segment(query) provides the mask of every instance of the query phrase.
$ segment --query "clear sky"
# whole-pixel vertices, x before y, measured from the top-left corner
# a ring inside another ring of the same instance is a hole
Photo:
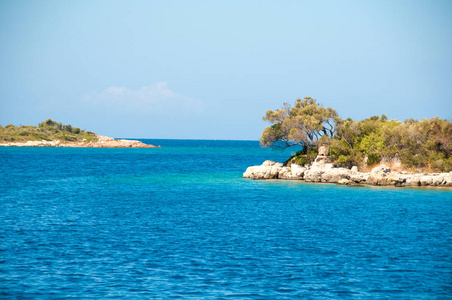
[[[345,1],[129,1],[39,1],[1,0],[0,8],[0,124],[35,125],[48,118],[108,136],[139,138],[240,139],[258,139],[266,124],[261,119],[267,110],[279,108],[283,102],[293,103],[296,99],[311,96],[324,105],[336,109],[341,117],[359,120],[375,115],[386,114],[390,119],[425,118],[437,116],[452,119],[452,1],[381,0]]]

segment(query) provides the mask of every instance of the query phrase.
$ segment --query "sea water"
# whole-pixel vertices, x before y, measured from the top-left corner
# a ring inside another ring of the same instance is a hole
[[[161,145],[162,149],[42,148],[0,148],[0,298],[13,299],[81,298],[208,299],[379,298],[452,298],[452,191],[443,189],[350,187],[326,184],[311,184],[298,181],[255,181],[241,178],[247,166],[260,164],[267,159],[282,161],[290,155],[289,151],[281,152],[263,149],[254,141],[220,141],[142,140],[147,143]]]

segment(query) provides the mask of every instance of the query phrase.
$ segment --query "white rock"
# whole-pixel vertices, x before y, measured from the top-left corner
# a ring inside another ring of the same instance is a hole
[[[387,178],[391,170],[388,166],[382,165],[376,167],[371,170],[370,175],[367,180],[367,183],[375,185],[386,185],[387,183]]]
[[[295,164],[293,164],[289,167],[282,167],[280,171],[279,170],[278,178],[280,179],[293,180],[301,180],[303,179],[306,168],[300,166]]]
[[[284,165],[281,163],[269,160],[267,160],[261,165],[264,166],[276,166],[281,167]]]
[[[347,179],[344,178],[344,179],[337,180],[339,181],[337,183],[342,185],[346,185],[350,184],[351,181]]]
[[[369,173],[363,173],[357,172],[359,173],[351,174],[350,176],[350,180],[356,183],[365,183],[370,175]]]
[[[390,167],[383,165],[378,166],[372,169],[370,173],[360,173],[355,165],[351,170],[344,168],[335,168],[329,157],[319,155],[311,165],[300,166],[293,163],[290,167],[285,167],[280,163],[272,161],[266,161],[260,166],[250,166],[242,176],[246,178],[257,179],[271,179],[304,180],[307,182],[319,182],[336,183],[350,185],[362,184],[379,185],[408,186],[441,186],[452,187],[452,172],[446,173],[418,174],[410,174],[406,172],[392,172]]]
[[[248,167],[244,174],[243,175],[244,178],[259,179],[274,179],[278,178],[279,173],[283,167],[284,166],[280,163],[275,162],[271,161],[266,161],[260,166],[256,166]]]
[[[296,164],[292,164],[291,167],[292,173],[293,175],[301,178],[303,177],[306,170],[306,168]]]

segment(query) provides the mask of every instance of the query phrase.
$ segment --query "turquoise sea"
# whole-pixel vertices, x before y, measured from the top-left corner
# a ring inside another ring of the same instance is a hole
[[[437,189],[354,187],[287,181],[254,181],[241,178],[247,166],[260,164],[267,159],[284,161],[291,153],[261,149],[255,141],[142,140],[164,148],[158,149],[35,148],[0,148],[0,299],[90,299],[94,298],[109,299],[344,299],[452,299],[452,191]]]

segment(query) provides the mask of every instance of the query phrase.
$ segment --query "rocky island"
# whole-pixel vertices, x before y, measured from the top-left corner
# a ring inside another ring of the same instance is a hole
[[[370,117],[361,121],[340,118],[335,110],[329,107],[324,107],[310,96],[303,99],[297,99],[294,105],[284,103],[281,109],[267,111],[263,119],[273,125],[264,128],[260,141],[261,146],[284,149],[294,146],[301,150],[295,153],[284,163],[266,161],[260,166],[249,167],[242,177],[256,179],[270,179],[303,180],[307,182],[322,182],[352,185],[410,186],[435,186],[452,187],[452,121],[437,118],[419,120],[409,119],[402,122],[397,120],[388,120],[386,115]]]
[[[22,125],[18,127],[10,124],[4,127],[0,125],[0,146],[13,147],[72,147],[95,148],[160,148],[160,146],[149,145],[137,140],[116,139],[109,137],[98,135],[89,131],[84,131],[70,125],[63,125],[50,119],[43,122],[37,127],[33,126],[24,126]]]

